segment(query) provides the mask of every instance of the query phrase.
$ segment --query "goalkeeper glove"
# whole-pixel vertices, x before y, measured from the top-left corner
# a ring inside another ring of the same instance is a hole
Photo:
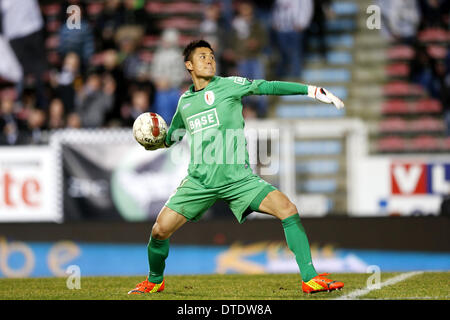
[[[344,108],[344,104],[340,99],[330,92],[324,88],[310,85],[308,87],[308,96],[324,103],[328,103],[329,104],[333,103],[337,109],[339,109]]]

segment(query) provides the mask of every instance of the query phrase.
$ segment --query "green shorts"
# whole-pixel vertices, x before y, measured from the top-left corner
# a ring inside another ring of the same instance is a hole
[[[241,180],[225,186],[214,188],[206,188],[195,182],[188,176],[183,180],[173,195],[166,202],[165,206],[186,217],[190,221],[198,221],[203,215],[217,200],[221,199],[228,203],[229,206],[239,223],[243,223],[248,215],[254,211],[258,211],[260,203],[270,192],[276,190],[276,188],[262,179],[258,176],[254,174],[253,173]]]

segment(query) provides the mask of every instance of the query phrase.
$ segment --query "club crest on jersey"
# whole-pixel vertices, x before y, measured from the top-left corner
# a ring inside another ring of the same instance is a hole
[[[215,100],[215,96],[213,91],[206,91],[204,95],[205,102],[209,105],[212,105],[213,104]]]

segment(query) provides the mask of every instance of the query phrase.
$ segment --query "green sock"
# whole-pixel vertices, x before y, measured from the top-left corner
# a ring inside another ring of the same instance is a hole
[[[314,277],[318,275],[313,265],[310,250],[308,239],[306,235],[305,231],[301,223],[299,215],[297,214],[294,215],[282,220],[282,223],[286,239],[287,244],[289,248],[294,254],[301,273],[302,280],[306,282],[310,280]]]
[[[163,240],[159,240],[151,237],[147,247],[148,253],[149,270],[148,281],[155,283],[160,283],[163,281],[163,277],[165,266],[165,260],[168,256],[169,250],[169,239]]]

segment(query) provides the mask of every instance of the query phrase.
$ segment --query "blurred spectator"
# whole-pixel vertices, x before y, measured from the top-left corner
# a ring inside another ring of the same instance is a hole
[[[89,128],[95,128],[103,126],[105,121],[106,113],[110,111],[113,106],[114,100],[114,91],[116,86],[112,77],[106,75],[103,79],[97,72],[91,72],[88,76],[85,84],[80,92],[76,95],[76,112],[80,117],[82,127]]]
[[[124,16],[124,25],[132,25],[139,26],[143,28],[143,32],[147,34],[154,33],[157,31],[152,21],[152,17],[148,14],[144,7],[146,1],[142,0],[123,0],[123,4],[124,10],[123,12]]]
[[[179,45],[179,32],[175,29],[167,29],[162,32],[161,40],[154,54],[150,68],[151,77],[158,87],[158,82],[165,82],[168,88],[179,88],[183,82],[189,78],[182,58],[182,51]]]
[[[47,108],[47,100],[44,85],[44,74],[47,69],[47,63],[44,45],[44,31],[43,29],[44,23],[37,0],[1,0],[2,33],[8,41],[22,68],[23,76],[18,83],[17,92],[17,98],[20,100],[29,75],[31,75],[34,82],[33,87],[35,88],[37,97],[37,107],[42,108]]]
[[[312,35],[316,36],[319,41],[319,52],[323,59],[326,60],[327,49],[326,40],[326,22],[334,17],[334,13],[331,8],[332,0],[314,0],[313,16],[310,27],[308,30],[307,36],[308,40]]]
[[[27,119],[27,127],[24,133],[25,136],[23,141],[27,144],[40,144],[48,142],[47,131],[47,125],[46,127],[47,118],[46,114],[43,110],[37,109],[32,109]]]
[[[5,90],[2,95],[0,102],[0,145],[13,145],[21,143],[20,134],[21,131],[25,125],[23,121],[21,121],[17,114],[17,110],[15,110],[15,101],[14,92],[10,90]]]
[[[119,64],[121,64],[125,79],[130,80],[135,79],[148,69],[147,63],[141,59],[138,52],[137,52],[143,36],[143,32],[141,28],[138,28],[134,26],[123,26],[116,32],[115,39],[116,43],[118,47],[118,60]]]
[[[382,10],[383,19],[385,22],[384,27],[381,29],[383,34],[389,39],[393,41],[402,42],[412,45],[415,39],[420,22],[420,12],[416,0],[379,0],[378,3]]]
[[[124,22],[124,13],[121,9],[121,0],[106,0],[103,9],[96,22],[96,26],[95,28],[98,45],[98,49],[101,50],[113,49],[116,45],[114,40],[114,36],[116,31]]]
[[[81,85],[82,81],[80,71],[80,60],[78,55],[74,52],[68,52],[64,58],[63,64],[60,72],[52,72],[50,75],[50,82],[55,91],[56,96],[60,98],[66,110],[69,114],[75,110],[74,102],[75,104],[75,95],[77,88]]]
[[[199,27],[200,35],[201,37],[210,43],[214,51],[216,59],[216,68],[217,74],[225,75],[229,74],[227,68],[229,62],[224,63],[223,58],[224,50],[229,46],[228,39],[228,35],[227,31],[225,27],[226,23],[221,13],[221,7],[219,3],[211,3],[206,6],[204,14],[204,18]]]
[[[82,126],[81,120],[80,116],[76,113],[75,112],[67,115],[66,120],[66,127],[70,129],[80,129]]]
[[[82,70],[87,70],[91,58],[95,51],[94,33],[87,19],[85,19],[83,10],[80,10],[80,23],[79,27],[73,28],[66,23],[62,23],[59,32],[59,44],[58,51],[60,55],[64,56],[70,52],[75,52],[80,58]],[[64,8],[65,13],[68,8]]]
[[[301,74],[303,62],[303,45],[304,35],[310,24],[313,13],[313,4],[312,0],[276,0],[274,7],[272,21],[276,41],[280,54],[277,70],[277,77],[290,77],[299,78]]]
[[[262,50],[268,41],[267,35],[265,30],[261,23],[255,18],[253,4],[247,1],[238,3],[237,8],[237,15],[232,23],[232,48],[234,52],[239,74],[250,79],[262,79],[265,77],[264,62],[261,60]]]
[[[435,98],[440,98],[441,91],[442,85],[442,74],[439,70],[437,61],[428,53],[426,45],[419,43],[415,43],[415,54],[414,58],[410,61],[410,80],[415,83],[420,84],[427,91],[429,95]]]
[[[265,79],[265,64],[263,60],[264,56],[262,54],[263,49],[268,41],[267,33],[263,25],[255,18],[253,4],[247,1],[237,4],[237,15],[233,21],[232,25],[233,29],[231,40],[234,58],[236,61],[238,75],[251,79]],[[250,96],[245,98],[252,101],[256,107],[259,116],[265,116],[267,108],[267,96]]]
[[[168,81],[161,80],[156,82],[156,90],[152,110],[160,115],[166,122],[169,125],[176,110],[178,102],[180,95],[180,89],[175,87],[170,87]]]
[[[106,117],[106,122],[110,125],[119,125],[121,120],[121,113],[120,109],[125,100],[127,96],[127,84],[125,80],[122,68],[119,64],[119,59],[117,51],[113,49],[109,49],[102,53],[102,64],[100,67],[100,71],[103,75],[107,75],[113,78],[116,85],[116,88],[114,92],[114,103],[113,107]]]
[[[64,105],[61,99],[57,98],[53,98],[55,99],[52,99],[49,105],[48,116],[47,128],[51,130],[56,129],[63,129],[65,126],[65,112]]]
[[[421,30],[428,28],[442,28],[446,29],[449,28],[448,21],[447,23],[446,19],[449,13],[450,7],[450,0],[419,0],[420,9],[422,13],[422,17],[420,25]]]
[[[145,112],[148,112],[150,108],[149,95],[147,91],[143,90],[135,90],[132,94],[131,101],[131,105],[126,105],[122,107],[122,113],[123,125],[127,127],[132,127],[135,120],[139,115]]]

